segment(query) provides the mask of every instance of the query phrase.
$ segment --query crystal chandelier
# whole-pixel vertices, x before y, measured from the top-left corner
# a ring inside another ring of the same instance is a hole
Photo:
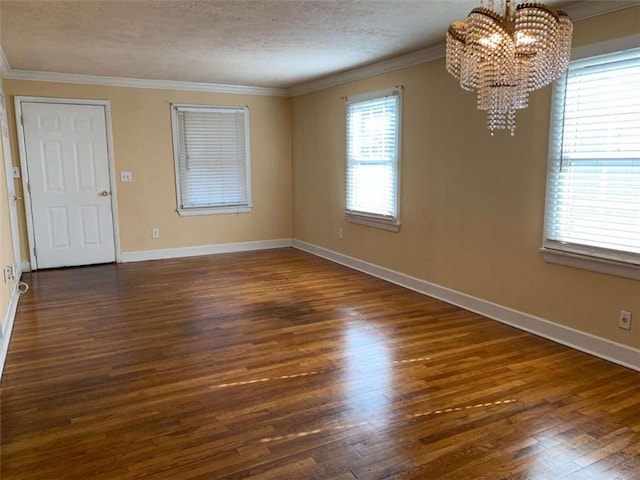
[[[510,0],[502,1],[504,16],[494,12],[494,0],[489,0],[487,8],[483,5],[472,10],[465,22],[453,22],[448,29],[446,39],[446,70],[459,80],[462,88],[469,91],[477,91],[477,103],[478,109],[487,111],[488,127],[492,135],[496,129],[509,129],[513,136],[515,132],[515,111],[528,107],[528,96],[530,92],[548,85],[556,79],[567,69],[570,57],[573,26],[567,14],[538,3],[520,3],[512,13]]]

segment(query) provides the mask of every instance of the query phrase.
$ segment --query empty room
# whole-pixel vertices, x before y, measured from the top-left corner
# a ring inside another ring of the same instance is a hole
[[[403,0],[0,0],[0,477],[4,480],[220,479],[351,480],[629,480],[640,476],[640,1]]]

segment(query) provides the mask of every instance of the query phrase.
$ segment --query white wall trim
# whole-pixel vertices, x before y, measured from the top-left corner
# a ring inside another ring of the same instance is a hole
[[[31,265],[29,260],[24,260],[24,258],[21,262],[22,273],[23,272],[30,272],[31,270]]]
[[[289,89],[289,96],[296,96],[321,90],[335,86],[390,72],[445,57],[445,44],[440,44],[386,60],[351,69],[294,86]],[[576,2],[562,9],[567,12],[573,21],[577,21],[640,5],[639,1],[619,1],[615,2],[607,1],[594,1],[590,2]]]
[[[20,295],[18,289],[18,284],[16,283],[9,301],[4,323],[4,328],[0,336],[0,379],[1,381],[4,365],[6,360],[16,312]]]
[[[7,74],[11,71],[8,61],[1,46],[0,47],[0,76],[4,77]]]
[[[12,155],[8,130],[9,124],[9,118],[6,97],[2,88],[0,88],[0,123],[2,142],[4,161],[4,165],[8,199],[9,221],[11,233],[13,252],[14,256],[13,260],[16,267],[16,275],[19,279],[22,272],[21,257],[21,247],[19,235],[18,212],[17,202],[19,201],[15,190],[15,180],[13,174],[13,168]]]
[[[9,68],[3,76],[7,79],[25,80],[77,84],[153,89],[157,89],[223,93],[268,96],[289,96],[287,89],[278,88],[232,85],[209,83],[131,78],[76,74],[15,70]]]
[[[320,90],[334,86],[397,70],[444,57],[445,51],[444,43],[413,52],[348,70],[287,88],[264,87],[164,80],[146,79],[33,71],[12,69],[0,46],[0,73],[4,78],[11,79],[108,86],[193,91],[271,96],[296,96]],[[574,2],[564,8],[573,21],[577,21],[637,6],[639,1],[606,1]]]
[[[619,1],[577,1],[560,9],[564,11],[570,16],[573,21],[578,21],[605,14],[637,6],[640,6],[640,2],[636,1]]]
[[[325,89],[331,87],[359,80],[373,76],[390,72],[444,57],[445,51],[444,44],[427,48],[386,60],[348,70],[332,75],[300,84],[289,89],[290,96],[296,96]]]
[[[122,263],[164,259],[180,258],[187,257],[216,254],[249,251],[290,247],[293,241],[289,238],[280,239],[219,244],[153,250],[126,252],[122,253]]]
[[[110,183],[112,219],[114,240],[115,256],[115,262],[121,263],[121,244],[120,237],[119,216],[117,190],[117,176],[115,164],[115,153],[113,137],[111,108],[110,101],[105,101],[104,107],[105,115],[105,121],[107,140],[109,176]]]
[[[564,345],[590,354],[635,370],[640,371],[640,350],[534,316],[463,293],[444,287],[395,271],[299,240],[293,239],[293,247],[404,287],[449,303]]]
[[[630,264],[587,255],[574,253],[557,249],[541,247],[540,250],[545,261],[549,263],[572,267],[636,280],[640,280],[640,265]]]

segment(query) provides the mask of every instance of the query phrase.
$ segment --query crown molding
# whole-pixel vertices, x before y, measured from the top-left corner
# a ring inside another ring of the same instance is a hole
[[[302,83],[289,88],[276,88],[164,80],[142,79],[132,78],[18,70],[12,70],[0,45],[0,76],[7,79],[12,79],[122,87],[160,89],[269,96],[296,96],[355,81],[438,59],[446,56],[444,43],[434,46],[389,59],[340,72],[336,74]],[[577,1],[566,6],[564,10],[573,20],[577,21],[633,7],[640,6],[640,1],[617,1],[596,0],[592,1]]]
[[[445,47],[443,43],[435,46],[419,50],[414,52],[378,62],[348,70],[332,75],[300,84],[290,88],[289,91],[290,96],[297,96],[373,76],[390,72],[444,57],[445,53]]]
[[[383,61],[374,63],[297,85],[289,88],[289,96],[298,96],[342,84],[393,71],[445,57],[445,44],[440,44],[435,46]],[[577,1],[566,6],[563,10],[571,17],[573,21],[577,21],[633,7],[640,6],[640,1],[608,1],[596,0],[594,1]]]
[[[16,70],[9,69],[2,77],[10,79],[64,83],[121,87],[175,90],[220,93],[271,96],[289,96],[288,90],[283,88],[258,87],[207,83],[161,80],[89,75]]]
[[[4,77],[5,75],[11,71],[8,61],[0,44],[0,77]]]
[[[624,9],[640,6],[640,1],[616,1],[596,0],[594,1],[577,1],[568,5],[564,8],[562,8],[570,17],[574,21],[578,21]]]

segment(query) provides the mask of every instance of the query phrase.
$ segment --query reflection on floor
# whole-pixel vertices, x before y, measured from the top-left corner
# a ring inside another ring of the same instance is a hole
[[[299,251],[277,250],[39,272],[27,278],[33,288],[21,299],[2,381],[0,475],[3,480],[223,479],[350,480],[636,479],[640,478],[640,374]]]

